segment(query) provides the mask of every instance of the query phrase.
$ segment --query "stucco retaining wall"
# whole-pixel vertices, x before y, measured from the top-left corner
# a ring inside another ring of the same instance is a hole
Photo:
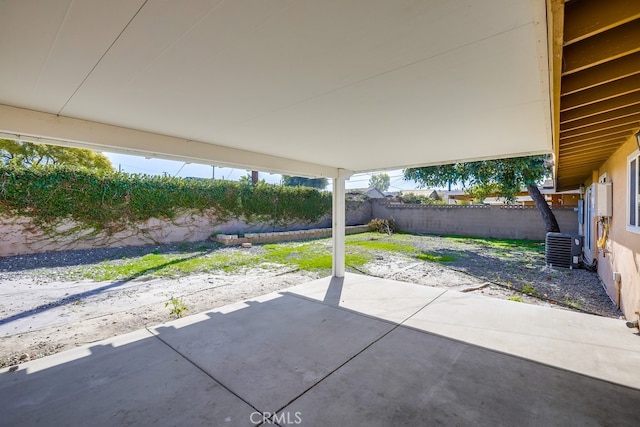
[[[8,256],[41,252],[144,245],[203,241],[215,234],[269,233],[313,229],[324,229],[331,226],[331,216],[328,215],[313,223],[293,223],[276,225],[267,223],[250,223],[241,218],[229,221],[220,221],[212,211],[200,213],[186,212],[172,220],[155,218],[130,226],[111,234],[103,233],[96,233],[92,230],[80,229],[71,221],[60,223],[52,237],[39,228],[33,225],[28,217],[10,217],[0,214],[0,256]],[[348,226],[368,223],[371,217],[371,201],[357,202],[347,202],[346,222]]]

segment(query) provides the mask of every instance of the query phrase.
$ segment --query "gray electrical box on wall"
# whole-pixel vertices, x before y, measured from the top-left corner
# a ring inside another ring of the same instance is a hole
[[[609,182],[606,183],[599,183],[595,184],[595,217],[612,217],[612,184]]]

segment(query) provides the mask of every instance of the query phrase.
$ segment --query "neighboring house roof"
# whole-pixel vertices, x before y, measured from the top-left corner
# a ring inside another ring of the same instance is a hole
[[[385,193],[381,192],[380,190],[375,187],[369,187],[369,188],[365,190],[365,192],[369,197],[374,198],[383,198],[385,197]]]

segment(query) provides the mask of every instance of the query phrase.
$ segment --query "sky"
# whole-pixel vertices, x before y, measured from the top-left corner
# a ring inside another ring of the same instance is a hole
[[[238,181],[242,176],[246,176],[249,172],[242,169],[223,167],[214,167],[207,165],[152,158],[114,153],[103,152],[109,159],[116,170],[129,173],[136,173],[154,175],[161,175],[165,174],[169,176],[188,177],[211,178]],[[418,186],[412,181],[405,181],[402,176],[402,169],[379,172],[389,174],[391,183],[389,191],[394,191],[414,189]],[[369,188],[368,183],[372,173],[354,174],[346,184],[347,189]],[[281,180],[281,175],[264,172],[260,172],[259,177],[268,183],[279,184]]]

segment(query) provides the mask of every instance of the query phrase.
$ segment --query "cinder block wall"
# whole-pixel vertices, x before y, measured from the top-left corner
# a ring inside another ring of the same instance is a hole
[[[544,240],[546,233],[544,224],[538,210],[534,208],[510,207],[502,207],[479,205],[460,206],[456,205],[430,206],[391,204],[374,200],[372,212],[374,218],[386,218],[393,217],[397,223],[400,230],[413,233],[472,236],[477,237],[517,239]],[[578,229],[577,213],[574,209],[565,208],[553,210],[562,232],[577,233]]]

